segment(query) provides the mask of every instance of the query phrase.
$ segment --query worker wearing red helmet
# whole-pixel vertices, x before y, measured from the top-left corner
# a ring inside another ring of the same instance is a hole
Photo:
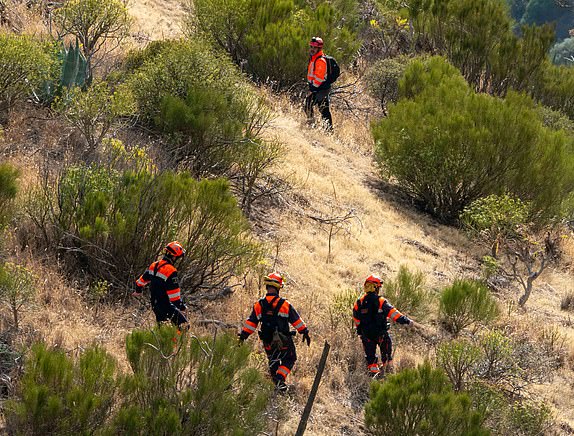
[[[328,77],[328,73],[327,61],[323,52],[323,40],[319,37],[312,37],[310,43],[310,48],[309,52],[310,56],[308,65],[307,78],[309,89],[305,102],[305,111],[310,123],[313,119],[313,106],[317,104],[326,128],[329,131],[333,129],[331,112],[330,111],[330,99],[331,83]]]
[[[264,283],[266,290],[266,295],[255,303],[249,317],[245,320],[242,330],[239,334],[239,338],[242,342],[255,332],[260,323],[259,337],[262,341],[269,363],[270,374],[278,390],[284,393],[287,389],[286,378],[290,373],[297,359],[293,337],[296,333],[289,330],[289,323],[303,336],[303,341],[309,346],[311,341],[308,328],[295,309],[287,300],[279,297],[279,291],[283,286],[284,281],[282,276],[276,271],[264,277]]]
[[[186,313],[186,308],[181,297],[181,292],[178,280],[177,273],[174,263],[185,256],[185,251],[179,242],[173,241],[168,244],[165,248],[165,252],[161,260],[152,263],[138,279],[136,283],[137,290],[132,294],[136,296],[141,295],[145,286],[150,284],[151,304],[158,323],[166,321],[170,321],[179,327],[187,323]]]
[[[418,328],[419,325],[392,306],[384,297],[379,295],[382,284],[381,277],[371,274],[365,281],[364,286],[365,293],[355,303],[353,310],[353,318],[357,334],[361,337],[368,369],[369,375],[375,377],[382,371],[389,368],[392,362],[392,341],[390,336],[388,318],[396,323]],[[377,347],[380,347],[381,359],[380,365],[377,356]]]

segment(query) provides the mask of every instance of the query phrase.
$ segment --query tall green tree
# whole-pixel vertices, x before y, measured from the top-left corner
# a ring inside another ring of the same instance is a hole
[[[530,201],[536,216],[550,217],[557,213],[563,200],[574,189],[572,139],[563,132],[544,127],[531,99],[525,96],[512,93],[502,99],[472,92],[460,74],[441,58],[432,58],[426,64],[416,61],[409,66],[401,83],[401,94],[406,97],[390,108],[388,117],[373,125],[377,159],[381,165],[383,177],[393,177],[419,205],[442,221],[453,221],[466,206],[476,199],[492,194],[512,193],[523,201]]]

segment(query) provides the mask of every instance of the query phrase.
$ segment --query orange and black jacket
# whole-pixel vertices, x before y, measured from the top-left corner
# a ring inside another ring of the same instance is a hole
[[[163,309],[168,310],[174,306],[181,310],[185,310],[185,306],[181,297],[181,291],[179,285],[176,269],[167,257],[163,257],[162,259],[151,264],[145,272],[136,280],[137,292],[141,292],[146,285],[150,284],[152,306],[156,309]]]
[[[371,292],[372,293],[366,293],[356,301],[353,310],[353,318],[355,326],[359,335],[364,335],[369,338],[374,338],[383,335],[387,330],[387,318],[400,324],[410,324],[411,320],[396,309],[383,297]]]
[[[327,62],[325,58],[322,50],[311,57],[309,61],[307,75],[307,79],[309,86],[310,91],[315,92],[325,89],[330,89],[330,84],[326,82],[327,76]]]
[[[268,294],[255,303],[250,315],[244,322],[241,334],[242,338],[246,338],[256,331],[259,324],[263,317],[267,317],[272,313],[277,313],[277,323],[278,331],[285,333],[289,332],[289,323],[302,335],[308,331],[307,326],[293,306],[286,300],[282,299],[276,294]],[[277,303],[283,302],[277,312]],[[266,309],[267,313],[263,313]]]

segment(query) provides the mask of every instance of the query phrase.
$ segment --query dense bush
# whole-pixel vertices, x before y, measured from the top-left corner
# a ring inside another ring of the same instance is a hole
[[[486,324],[495,319],[499,311],[496,302],[485,285],[479,282],[471,280],[457,280],[449,287],[444,289],[441,294],[439,304],[440,317],[446,328],[456,336],[464,328],[479,323]]]
[[[383,288],[383,296],[402,312],[420,318],[425,316],[428,299],[428,294],[425,288],[425,281],[423,273],[419,271],[415,272],[411,272],[407,266],[402,265],[399,270],[395,278],[385,281]]]
[[[396,103],[399,97],[399,82],[405,71],[409,62],[409,58],[405,56],[382,59],[377,61],[370,66],[366,74],[365,79],[369,93],[380,102],[381,108],[386,108],[387,104],[392,103]]]
[[[0,231],[2,230],[12,216],[14,207],[13,200],[15,199],[18,189],[18,185],[17,181],[21,172],[11,165],[3,162],[0,166]]]
[[[147,267],[169,240],[178,239],[186,248],[187,254],[181,265],[180,281],[184,289],[194,291],[201,287],[217,287],[226,283],[230,276],[240,273],[258,258],[259,252],[256,244],[249,235],[249,226],[230,191],[228,182],[222,179],[196,181],[189,173],[160,172],[152,168],[140,150],[127,155],[120,142],[115,142],[119,156],[109,163],[67,167],[54,182],[48,179],[36,195],[37,200],[31,203],[29,213],[47,239],[48,246],[58,246],[68,266],[84,270],[115,285],[114,289],[127,285]]]
[[[523,26],[519,37],[512,32],[512,21],[505,4],[497,0],[449,0],[442,2],[429,2],[417,0],[410,5],[410,12],[419,46],[427,50],[444,55],[461,71],[463,75],[476,91],[505,95],[509,89],[525,91],[540,72],[548,51],[554,40],[554,34],[550,25],[538,27]]]
[[[530,201],[535,215],[549,217],[559,212],[562,201],[574,188],[574,155],[571,136],[544,127],[532,101],[527,97],[511,93],[504,100],[472,92],[454,67],[448,65],[442,58],[435,57],[424,63],[415,61],[408,67],[400,84],[401,94],[406,97],[390,107],[389,116],[373,126],[377,157],[385,177],[393,176],[414,200],[439,219],[449,221],[456,219],[461,211],[474,200],[492,194],[510,193],[525,201]]]
[[[263,377],[260,370],[251,366],[249,362],[250,350],[248,346],[237,347],[235,336],[223,335],[207,340],[190,335],[178,336],[174,327],[166,326],[152,331],[135,331],[126,338],[126,352],[132,372],[124,375],[117,373],[115,360],[102,349],[92,346],[82,352],[77,361],[59,349],[47,349],[43,344],[35,345],[27,359],[24,372],[16,398],[5,403],[4,408],[9,434],[22,435],[67,434],[95,434],[114,435],[118,434],[181,435],[247,435],[256,434],[265,428],[266,422],[263,416],[272,387]]]
[[[56,63],[50,54],[51,48],[44,45],[31,37],[0,32],[0,124],[5,124],[7,113],[17,101],[22,99],[31,94],[33,90],[39,88],[42,83],[50,78],[55,72]]]
[[[132,62],[134,66],[141,65],[130,80],[142,119],[170,137],[164,157],[169,163],[184,165],[191,170],[195,176],[220,176],[237,177],[241,183],[248,177],[236,169],[256,161],[272,165],[280,154],[274,153],[275,148],[262,140],[261,132],[271,119],[271,114],[261,98],[248,87],[234,65],[221,53],[217,54],[198,39],[191,42],[174,41],[153,45]]]
[[[486,435],[490,433],[482,426],[482,417],[480,413],[471,407],[471,401],[468,395],[454,393],[447,377],[441,370],[435,369],[428,362],[413,369],[407,369],[395,375],[388,376],[384,382],[375,382],[371,383],[370,399],[365,408],[365,422],[367,427],[373,434],[382,435],[392,434],[402,436],[418,434],[430,435]]]
[[[475,368],[481,357],[481,350],[470,342],[463,340],[453,340],[453,341],[442,343],[437,349],[437,365],[444,370],[452,384],[455,391],[460,391],[464,389],[466,384],[475,372]]]
[[[499,245],[509,238],[519,236],[519,228],[529,222],[529,216],[528,206],[518,199],[506,195],[492,195],[476,200],[464,209],[460,216],[460,220],[464,227],[474,236],[481,236],[488,242],[491,247],[491,253],[492,257],[496,258],[498,254]]]
[[[89,150],[94,150],[102,141],[113,126],[118,123],[119,119],[133,114],[135,109],[131,92],[124,85],[114,90],[104,82],[94,84],[88,89],[84,91],[76,87],[65,91],[64,96],[56,100],[55,107],[64,117],[68,123],[82,134]]]
[[[534,96],[545,105],[563,113],[568,116],[571,120],[574,120],[574,76],[572,68],[564,65],[553,65],[548,62],[543,69],[542,77],[536,82],[533,91]]]
[[[332,2],[317,2],[313,5],[299,0],[230,0],[226,1],[202,0],[195,0],[190,8],[188,27],[191,33],[198,31],[216,46],[230,54],[234,62],[241,64],[260,81],[270,80],[280,87],[288,86],[303,81],[308,55],[308,44],[311,37],[317,35],[324,39],[326,53],[336,57],[339,62],[345,63],[351,60],[359,46],[355,33],[359,22],[356,2],[345,0],[336,0]]]
[[[26,361],[24,374],[20,384],[17,399],[8,401],[5,406],[5,414],[9,433],[17,435],[74,434],[92,434],[107,418],[114,403],[116,362],[102,348],[90,347],[84,351],[76,363],[63,350],[47,349],[42,343],[33,347]]]
[[[170,326],[152,331],[135,331],[127,337],[126,350],[133,373],[123,379],[121,392],[124,399],[112,424],[110,434],[121,434],[228,435],[249,435],[256,434],[265,428],[266,422],[263,416],[272,385],[265,380],[259,370],[249,365],[250,350],[246,345],[238,347],[234,335],[221,335],[214,339],[206,340],[187,335],[177,336],[176,329]],[[174,343],[174,337],[178,337],[178,341]]]

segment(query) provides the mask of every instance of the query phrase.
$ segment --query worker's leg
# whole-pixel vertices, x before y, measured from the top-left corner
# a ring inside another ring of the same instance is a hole
[[[393,357],[392,340],[387,331],[381,338],[379,344],[381,352],[381,370],[388,372],[392,371],[392,361]]]
[[[333,130],[332,118],[330,110],[330,90],[325,90],[317,93],[316,99],[318,107],[320,111],[326,130],[331,131]]]
[[[308,123],[312,123],[314,118],[313,117],[313,107],[315,103],[315,94],[313,93],[308,93],[305,99],[304,108]]]
[[[368,371],[370,376],[375,376],[379,373],[378,362],[376,354],[377,342],[367,338],[363,336],[362,338],[362,342],[365,353],[365,357],[367,364]]]

